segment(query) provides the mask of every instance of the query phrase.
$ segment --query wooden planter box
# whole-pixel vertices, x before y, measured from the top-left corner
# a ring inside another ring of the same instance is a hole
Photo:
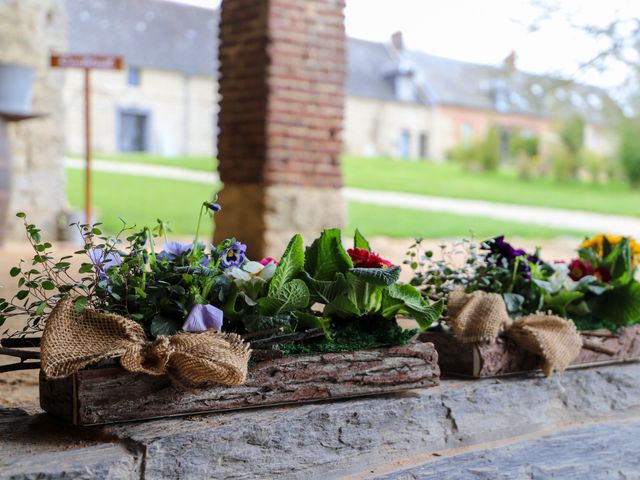
[[[511,340],[502,335],[494,342],[485,344],[461,343],[453,335],[437,332],[424,332],[419,336],[419,340],[434,344],[439,355],[439,365],[443,374],[448,374],[479,378],[536,371],[541,368],[542,358],[521,348]],[[579,355],[569,368],[574,368],[625,362],[640,359],[640,324],[613,332],[605,329],[581,332],[585,343]]]
[[[436,386],[439,382],[438,356],[433,344],[415,341],[404,346],[350,352],[288,357],[258,363],[250,372],[244,385],[231,387],[214,385],[190,393],[174,387],[166,376],[156,377],[131,373],[118,366],[84,369],[69,377],[58,380],[49,380],[40,375],[40,404],[44,411],[77,425],[92,425],[209,412],[217,412],[284,404],[294,404],[324,400],[390,393],[414,388]]]

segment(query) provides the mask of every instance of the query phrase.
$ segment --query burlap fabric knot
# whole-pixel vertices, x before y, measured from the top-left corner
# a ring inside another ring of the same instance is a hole
[[[71,296],[66,296],[58,302],[48,319],[41,342],[41,363],[44,374],[49,378],[65,377],[91,364],[104,360],[120,357],[121,366],[131,372],[139,372],[156,376],[169,374],[178,385],[190,387],[210,382],[232,385],[242,384],[246,380],[248,362],[251,352],[248,345],[237,334],[223,334],[215,332],[189,333],[157,337],[155,341],[148,341],[141,326],[135,322],[119,315],[104,313],[88,308],[79,314],[74,308]]]
[[[462,288],[451,291],[447,305],[449,318],[448,322],[457,338],[464,343],[494,341],[502,331],[521,347],[542,357],[544,361],[543,370],[548,377],[554,370],[563,371],[579,355],[582,345],[582,340],[573,322],[557,316],[539,313],[512,320],[508,314],[504,301],[499,294],[476,291],[468,295]]]

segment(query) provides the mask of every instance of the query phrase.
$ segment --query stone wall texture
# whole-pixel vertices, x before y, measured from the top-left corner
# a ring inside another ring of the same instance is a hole
[[[46,117],[10,124],[8,134],[12,162],[9,212],[25,211],[31,221],[41,227],[46,238],[55,238],[60,214],[65,207],[63,156],[64,152],[63,107],[62,91],[63,73],[49,68],[49,53],[64,51],[66,42],[66,29],[63,0],[0,0],[0,63],[27,65],[35,69],[36,79],[34,85],[33,112],[47,114]],[[7,226],[9,238],[21,238],[23,234],[20,222],[10,213]]]
[[[120,112],[124,110],[148,114],[148,152],[164,156],[186,155],[211,156],[215,155],[214,132],[216,125],[217,95],[214,77],[188,76],[176,71],[141,68],[140,73],[140,86],[129,85],[127,81],[127,71],[92,70],[93,147],[95,156],[99,157],[101,153],[111,153],[119,151],[119,140]],[[84,121],[83,72],[78,69],[65,69],[64,91],[66,143],[67,153],[83,154],[84,150]]]
[[[345,211],[340,192],[342,181],[339,161],[344,104],[344,85],[346,77],[344,15],[344,0],[235,0],[223,2],[221,9],[219,60],[220,64],[220,103],[218,149],[221,179],[225,186],[220,199],[226,211],[217,218],[216,239],[234,235],[247,241],[251,255],[277,254],[286,243],[276,239],[289,237],[297,226],[287,220],[301,217],[310,236],[329,226],[342,226],[345,221]],[[286,187],[286,199],[277,198],[281,187]],[[252,221],[240,221],[250,208]],[[319,204],[327,206],[323,214],[317,215]]]
[[[43,414],[28,414],[18,409],[0,409],[0,480],[84,478],[89,479],[332,479],[336,478],[367,479],[557,479],[640,479],[640,363],[568,371],[551,379],[536,375],[480,380],[444,380],[439,387],[414,390],[399,394],[340,401],[184,417],[90,428],[73,428]]]

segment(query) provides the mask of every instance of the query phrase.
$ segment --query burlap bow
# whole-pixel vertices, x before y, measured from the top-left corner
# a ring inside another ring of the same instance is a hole
[[[104,313],[88,308],[79,314],[74,308],[73,300],[69,295],[60,300],[48,318],[41,342],[41,363],[44,374],[50,378],[59,378],[67,376],[90,364],[103,360],[120,357],[121,366],[129,371],[158,376],[166,373],[183,385],[190,386],[211,382],[233,385],[242,384],[246,378],[248,361],[251,353],[248,345],[237,334],[223,334],[215,332],[189,333],[157,337],[155,341],[148,341],[141,326],[135,322],[119,315]]]
[[[544,360],[543,371],[548,377],[555,370],[563,371],[579,355],[582,345],[582,340],[573,322],[557,316],[539,313],[512,320],[508,313],[503,299],[499,294],[476,291],[467,295],[463,289],[457,289],[450,293],[447,305],[449,318],[448,322],[457,338],[463,343],[476,342],[493,342],[502,331],[523,348],[541,356]]]

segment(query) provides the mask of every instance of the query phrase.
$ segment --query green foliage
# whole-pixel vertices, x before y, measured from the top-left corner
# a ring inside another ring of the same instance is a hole
[[[255,332],[265,330],[270,330],[276,328],[282,328],[285,333],[295,330],[296,323],[294,317],[290,314],[282,314],[269,316],[250,314],[242,317],[242,322],[248,332]]]
[[[420,241],[412,246],[408,262],[415,266],[416,273],[411,283],[420,288],[424,296],[432,300],[446,300],[450,291],[457,287],[464,287],[467,292],[483,291],[501,294],[510,315],[515,318],[540,311],[549,311],[574,321],[579,329],[608,328],[614,330],[620,327],[640,323],[640,285],[636,279],[636,269],[634,265],[636,252],[632,251],[630,239],[626,238],[601,236],[602,242],[592,241],[593,245],[578,249],[579,258],[569,264],[562,262],[546,262],[540,258],[540,252],[529,254],[508,244],[500,237],[483,243],[479,253],[473,248],[468,248],[464,266],[451,267],[442,259],[435,260],[432,253],[422,255],[419,249]],[[394,285],[394,290],[401,287]]]
[[[428,328],[434,323],[438,321],[444,308],[444,302],[441,300],[431,305],[428,303],[412,285],[402,284],[395,284],[384,290],[382,309],[382,315],[388,319],[396,315],[403,314],[415,319],[421,328],[424,330]]]
[[[349,273],[362,280],[375,285],[386,286],[390,286],[399,280],[400,274],[400,267],[398,266],[387,268],[353,268],[349,269]]]
[[[585,121],[578,115],[574,115],[565,119],[560,126],[559,134],[562,142],[569,152],[571,154],[575,156],[579,155],[584,145],[584,141]]]
[[[501,157],[500,146],[500,130],[496,127],[492,127],[487,130],[485,138],[479,141],[473,141],[470,143],[463,143],[450,150],[448,154],[448,158],[453,161],[460,163],[468,170],[477,171],[494,171],[499,167]]]
[[[618,159],[631,185],[635,188],[640,187],[640,124],[637,119],[632,121],[626,121],[622,126],[620,133],[620,141],[618,149]]]
[[[286,344],[281,346],[281,350],[287,355],[326,353],[360,350],[398,345],[404,345],[417,334],[418,330],[406,330],[399,327],[395,321],[378,317],[373,318],[359,318],[355,320],[347,321],[337,325],[332,330],[331,339],[324,338],[301,343]]]
[[[526,154],[529,158],[539,154],[539,137],[534,135],[523,135],[519,132],[514,132],[510,135],[509,142],[509,151],[512,156],[516,156],[521,153]]]
[[[293,236],[284,252],[269,286],[269,295],[274,295],[290,281],[297,278],[303,270],[305,261],[305,257],[302,238],[299,233]]]
[[[346,319],[356,317],[379,317],[393,320],[399,313],[415,318],[423,328],[428,328],[434,320],[441,316],[442,304],[430,305],[421,297],[418,291],[411,285],[403,285],[398,291],[399,267],[381,268],[353,268],[351,260],[347,262],[342,260],[346,252],[339,241],[339,233],[334,230],[325,230],[308,250],[303,278],[309,287],[313,301],[323,304],[323,317]],[[357,232],[353,243],[370,247],[361,233]],[[387,309],[382,308],[386,297]],[[336,257],[339,261],[331,261]]]
[[[497,169],[500,163],[500,147],[501,139],[500,130],[496,127],[491,127],[487,132],[486,137],[481,147],[481,163],[483,171],[492,171]]]
[[[268,316],[272,316],[290,312],[297,310],[306,308],[309,303],[310,296],[308,287],[301,279],[295,279],[286,283],[278,290],[274,293],[269,293],[269,295],[258,300],[258,311],[260,315]]]
[[[329,229],[323,231],[320,237],[314,241],[310,247],[307,247],[304,265],[305,271],[313,278],[320,281],[332,280],[337,273],[344,273],[349,269],[353,267],[352,261],[342,245],[341,238],[341,234],[339,229]]]
[[[369,251],[372,250],[368,241],[360,231],[357,227],[355,230],[354,239],[354,247],[357,248]]]

